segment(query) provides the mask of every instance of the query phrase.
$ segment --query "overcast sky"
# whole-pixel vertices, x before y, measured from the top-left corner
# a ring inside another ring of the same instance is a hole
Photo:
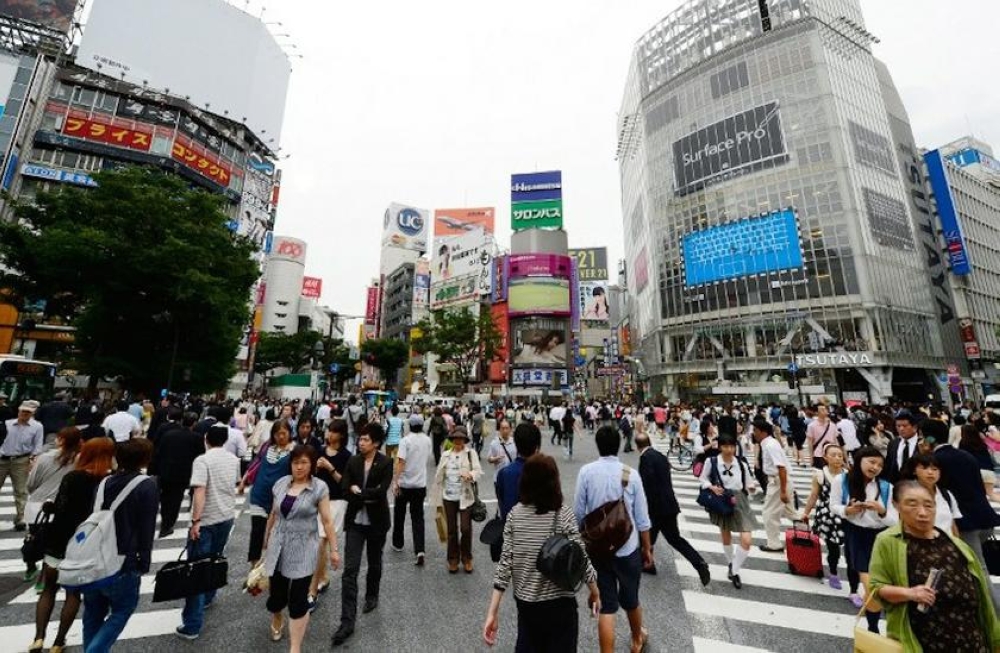
[[[512,172],[563,169],[565,218],[571,246],[609,246],[609,261],[616,261],[623,253],[618,170],[615,161],[616,121],[632,45],[644,32],[682,3],[676,0],[587,1],[545,0],[482,3],[448,0],[353,3],[252,0],[250,10],[258,13],[265,6],[264,21],[282,21],[271,28],[305,57],[294,60],[283,133],[283,184],[276,232],[309,242],[307,274],[324,278],[323,302],[344,314],[363,313],[366,285],[377,272],[383,211],[392,200],[430,209],[469,206],[497,206],[499,242],[509,244],[509,176]],[[907,106],[919,145],[936,146],[971,132],[1000,147],[1000,84],[996,84],[1000,1],[972,0],[947,3],[936,0],[863,0],[868,29],[882,40],[875,53],[887,62]]]

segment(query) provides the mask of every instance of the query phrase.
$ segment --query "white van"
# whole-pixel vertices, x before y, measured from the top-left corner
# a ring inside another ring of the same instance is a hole
[[[986,396],[985,401],[985,405],[987,409],[1000,412],[1000,394],[992,394]]]

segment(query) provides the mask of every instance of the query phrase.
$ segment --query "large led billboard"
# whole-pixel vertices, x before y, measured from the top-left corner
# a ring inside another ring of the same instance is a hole
[[[36,1],[14,0],[0,0],[0,14],[20,20],[24,20],[39,24],[50,29],[65,33],[69,31],[79,0],[54,0]]]
[[[797,218],[793,210],[787,209],[766,215],[749,218],[716,226],[690,233],[682,238],[682,251],[686,286],[694,286],[733,279],[750,275],[790,270],[800,270],[804,265]]]
[[[560,279],[528,278],[526,279],[510,279],[508,286],[508,308],[510,316],[525,315],[560,315],[569,316],[571,312],[570,280]]]
[[[789,160],[781,126],[779,106],[776,101],[731,116],[685,136],[673,144],[673,153],[676,195],[681,196],[706,188],[731,178],[778,166]]]
[[[566,367],[569,353],[569,346],[567,334],[567,324],[566,319],[536,318],[512,320],[509,327],[511,340],[512,365],[519,367]]]
[[[190,102],[211,112],[245,124],[266,144],[275,149],[279,146],[290,71],[289,59],[265,24],[258,18],[222,0],[94,0],[76,59],[79,65],[155,89],[168,91],[171,95],[190,98]]]

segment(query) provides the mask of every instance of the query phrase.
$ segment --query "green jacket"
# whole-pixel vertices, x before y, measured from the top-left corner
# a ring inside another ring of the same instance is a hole
[[[910,587],[907,563],[907,545],[900,523],[877,535],[870,565],[870,592],[877,592],[884,586]],[[970,548],[964,542],[943,530],[967,560],[970,569],[977,581],[979,592],[980,620],[986,634],[992,650],[1000,650],[1000,622],[994,609],[990,591],[990,581]],[[889,637],[900,641],[906,653],[921,653],[923,649],[911,627],[908,612],[911,602],[893,604],[887,601],[882,601],[887,616],[887,630]]]

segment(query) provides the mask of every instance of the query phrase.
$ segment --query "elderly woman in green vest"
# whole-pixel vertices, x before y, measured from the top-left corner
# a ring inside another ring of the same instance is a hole
[[[888,636],[900,642],[907,653],[946,651],[950,652],[989,653],[1000,652],[1000,624],[991,599],[988,577],[967,545],[953,535],[935,527],[936,502],[931,493],[915,481],[901,481],[895,486],[893,497],[901,522],[877,536],[870,567],[871,590],[886,608]],[[935,590],[925,585],[931,569],[939,569],[941,574]]]

